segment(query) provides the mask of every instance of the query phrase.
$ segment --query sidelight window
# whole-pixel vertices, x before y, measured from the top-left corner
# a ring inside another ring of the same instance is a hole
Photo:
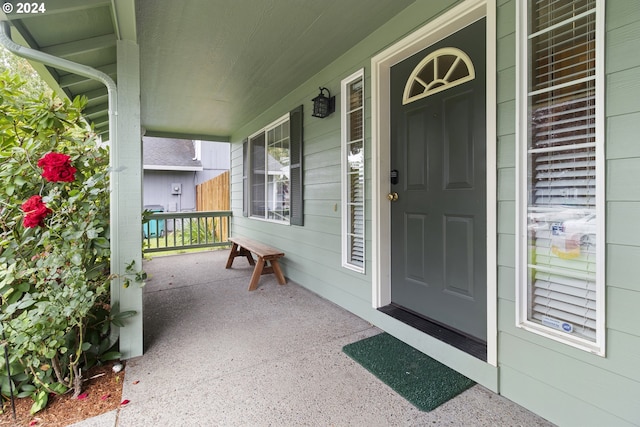
[[[342,239],[343,266],[364,273],[365,253],[365,183],[364,172],[365,162],[364,139],[364,82],[363,69],[343,80],[341,89],[342,115]]]
[[[518,326],[546,336],[598,354],[604,355],[604,271],[603,92],[603,2],[599,0],[556,1],[548,0],[529,0],[519,30],[519,96],[518,213],[519,259]]]

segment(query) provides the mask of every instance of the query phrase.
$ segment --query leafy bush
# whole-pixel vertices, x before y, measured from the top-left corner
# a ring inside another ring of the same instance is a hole
[[[122,324],[122,319],[135,313],[130,312],[114,315],[109,303],[109,199],[108,148],[99,141],[80,113],[86,100],[78,98],[73,101],[30,96],[20,90],[24,82],[8,73],[1,73],[0,78],[0,179],[4,183],[0,188],[0,289],[1,303],[0,328],[10,355],[12,377],[8,378],[4,362],[0,370],[3,396],[8,395],[10,383],[21,397],[30,396],[34,398],[33,413],[43,408],[50,393],[62,393],[72,388],[76,396],[81,393],[83,369],[101,360],[119,358],[118,353],[108,351],[112,344],[109,339],[110,323]]]
[[[178,231],[179,235],[178,240],[182,242],[186,245],[213,242],[215,241],[215,225],[211,218],[189,218],[187,222],[183,226],[182,230]]]

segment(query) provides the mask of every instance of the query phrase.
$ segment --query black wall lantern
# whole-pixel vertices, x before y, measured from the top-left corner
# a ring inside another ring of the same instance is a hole
[[[327,117],[335,111],[335,96],[333,97],[330,96],[330,92],[327,88],[319,87],[320,91],[319,95],[312,100],[314,104],[312,116],[314,117],[323,118]],[[328,97],[324,95],[323,91],[327,91]]]

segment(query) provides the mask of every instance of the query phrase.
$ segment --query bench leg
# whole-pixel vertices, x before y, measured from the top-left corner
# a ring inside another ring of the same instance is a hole
[[[227,269],[231,267],[236,256],[242,256],[246,257],[250,265],[253,266],[256,264],[251,254],[251,252],[244,248],[239,246],[235,243],[233,243],[226,266]]]
[[[252,291],[256,289],[265,264],[265,260],[261,257],[259,257],[258,260],[257,264],[254,269],[248,290]]]
[[[235,243],[233,243],[231,249],[227,262],[226,267],[224,268],[228,269],[231,268],[232,265],[235,257],[237,256],[237,249],[238,245]]]
[[[284,285],[286,282],[281,269],[279,263],[278,259],[272,259],[274,260],[270,260],[270,263],[274,273],[280,285]]]
[[[253,266],[255,265],[255,262],[252,255],[250,251],[244,248],[241,248],[239,256],[245,256],[250,265]]]

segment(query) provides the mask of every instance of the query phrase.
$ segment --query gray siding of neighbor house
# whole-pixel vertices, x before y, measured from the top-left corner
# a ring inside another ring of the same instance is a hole
[[[187,211],[196,211],[196,186],[225,172],[230,169],[230,144],[222,142],[201,141],[201,155],[202,171],[143,170],[144,205],[161,205],[166,212]],[[170,186],[175,183],[182,183],[182,195],[174,195]]]
[[[230,168],[230,144],[222,142],[201,141],[201,162],[204,170],[196,172],[196,177],[195,184],[198,185],[215,177],[229,170]]]
[[[188,172],[174,171],[145,170],[143,175],[144,201],[144,206],[151,205],[162,205],[165,212],[195,211],[196,207],[196,193],[195,189],[196,177],[196,172],[192,171]],[[177,195],[172,194],[172,184],[179,183],[182,187],[182,195]]]
[[[499,2],[497,13],[498,106],[499,264],[499,347],[500,391],[508,398],[561,425],[599,426],[610,425],[640,425],[640,409],[637,402],[640,391],[640,289],[637,284],[640,273],[640,185],[640,147],[637,136],[640,132],[640,57],[637,53],[640,46],[640,3],[633,1],[606,1],[606,224],[606,358],[596,356],[518,329],[515,325],[515,138],[515,0]]]
[[[633,1],[607,2],[606,69],[607,234],[606,293],[607,357],[600,357],[516,328],[515,301],[515,72],[515,0],[497,1],[497,88],[498,264],[498,368],[493,367],[472,357],[437,343],[430,338],[372,309],[371,184],[371,163],[375,153],[371,153],[371,57],[422,26],[459,1],[416,2],[304,84],[297,88],[234,135],[231,155],[232,183],[233,235],[247,235],[279,247],[287,254],[282,264],[287,277],[390,332],[419,349],[508,398],[560,425],[640,425],[640,412],[637,401],[640,394],[640,292],[637,279],[640,275],[640,163],[640,145],[636,142],[640,129],[640,60],[637,49],[640,44],[640,3]],[[242,140],[299,104],[304,104],[304,227],[288,226],[242,217]],[[339,101],[340,80],[361,68],[365,68],[366,120],[366,273],[360,274],[341,267],[341,215],[340,110],[326,119],[311,118],[311,101],[320,86],[327,86]]]

